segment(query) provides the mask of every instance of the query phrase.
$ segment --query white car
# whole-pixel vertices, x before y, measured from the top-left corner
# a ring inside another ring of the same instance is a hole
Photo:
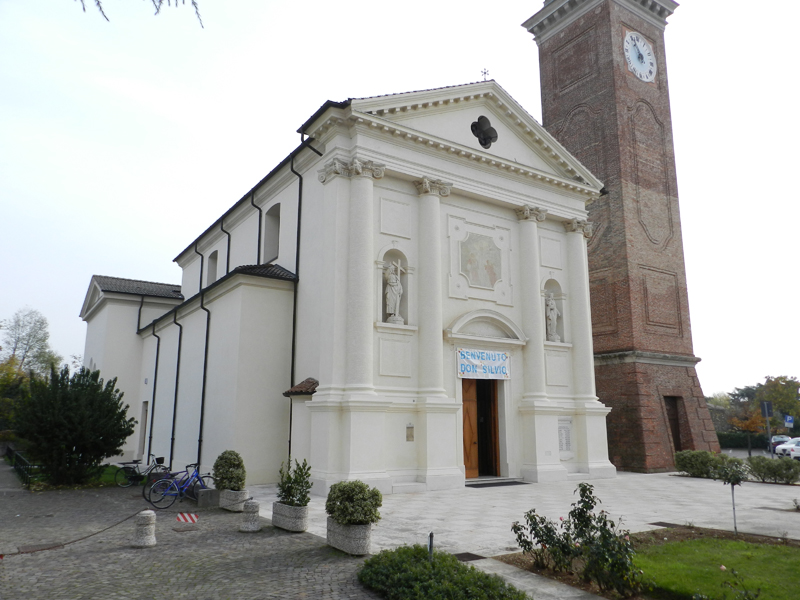
[[[793,459],[800,460],[800,442],[799,442],[793,446],[790,446],[788,456]]]
[[[790,456],[790,448],[796,448],[800,443],[800,437],[796,437],[776,447],[775,452],[776,456]],[[794,455],[800,457],[800,454]]]

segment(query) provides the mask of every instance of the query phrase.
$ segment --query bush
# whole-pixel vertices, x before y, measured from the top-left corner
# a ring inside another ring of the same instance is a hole
[[[701,477],[709,479],[714,479],[714,472],[719,465],[720,460],[718,457],[725,455],[716,454],[707,450],[683,450],[675,453],[675,468],[691,477]]]
[[[246,478],[246,472],[243,460],[241,456],[238,452],[231,450],[224,450],[217,458],[213,466],[213,476],[216,488],[222,490],[240,491],[244,489]]]
[[[310,500],[309,492],[313,484],[309,481],[310,477],[310,467],[305,459],[302,465],[296,460],[293,473],[290,461],[284,471],[284,465],[282,464],[280,470],[280,481],[278,487],[278,502],[289,506],[298,507],[302,507],[307,506]]]
[[[41,465],[41,470],[49,482],[55,485],[71,485],[82,484],[99,475],[103,469],[102,462],[121,453],[124,442],[134,431],[135,419],[127,417],[128,405],[122,405],[123,394],[115,388],[116,378],[104,383],[99,372],[82,368],[71,376],[67,366],[59,372],[51,369],[50,379],[33,378],[30,382],[30,398],[18,405],[15,417],[16,434],[30,442],[28,452],[33,460]]]
[[[634,550],[627,530],[622,530],[619,524],[609,519],[605,511],[593,512],[599,500],[593,495],[593,486],[582,482],[577,489],[580,494],[580,500],[573,504],[567,519],[561,518],[557,524],[542,516],[536,514],[534,509],[526,513],[527,530],[516,521],[512,526],[512,531],[516,534],[518,543],[524,553],[532,557],[538,567],[551,567],[555,570],[573,571],[578,566],[584,579],[596,582],[602,591],[614,590],[622,596],[629,596],[645,588],[642,573],[633,566]]]
[[[367,560],[358,575],[358,579],[364,585],[391,600],[527,600],[527,595],[507,584],[499,576],[486,574],[460,562],[452,555],[435,550],[431,563],[427,547],[416,545],[412,547],[401,547],[395,550],[385,550]]]
[[[354,524],[367,524],[376,523],[381,518],[378,508],[382,506],[382,494],[375,488],[370,489],[364,482],[355,480],[340,482],[332,485],[327,498],[325,507],[328,515],[341,525]]]
[[[762,456],[754,456],[747,459],[747,468],[751,477],[762,482],[771,482],[788,484],[792,484],[800,480],[800,462],[786,457],[776,459],[772,459]]]

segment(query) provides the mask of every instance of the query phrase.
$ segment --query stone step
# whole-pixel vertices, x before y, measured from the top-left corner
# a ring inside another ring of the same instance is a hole
[[[465,486],[469,486],[487,484],[509,483],[520,482],[524,481],[520,478],[488,476],[483,476],[485,477],[472,478],[465,480]]]
[[[423,492],[427,491],[427,487],[425,483],[417,482],[404,482],[400,483],[394,483],[392,487],[392,494],[407,493],[412,493]]]
[[[589,473],[581,472],[568,473],[568,481],[584,481],[590,479]]]

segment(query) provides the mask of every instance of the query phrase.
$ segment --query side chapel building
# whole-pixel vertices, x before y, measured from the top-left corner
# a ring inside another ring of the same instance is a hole
[[[85,363],[117,381],[139,423],[125,450],[127,456],[163,455],[175,466],[197,461],[207,470],[223,449],[235,449],[244,456],[250,484],[274,482],[286,457],[309,460],[317,494],[339,480],[359,478],[387,493],[458,487],[481,475],[540,481],[614,477],[609,441],[616,466],[641,470],[668,469],[667,451],[714,446],[692,356],[663,55],[663,27],[675,4],[669,0],[551,0],[525,24],[540,45],[544,114],[549,133],[494,81],[325,104],[299,128],[303,143],[174,259],[183,271],[181,286],[94,275],[80,315],[88,323]],[[630,31],[641,32],[635,56],[648,44],[661,62],[657,77],[648,80],[624,64]],[[615,107],[614,78],[651,87],[631,94],[649,97]],[[627,233],[632,208],[644,232]],[[628,180],[626,151],[634,150],[633,182]],[[630,121],[633,141],[620,142]],[[666,187],[650,189],[659,176]]]

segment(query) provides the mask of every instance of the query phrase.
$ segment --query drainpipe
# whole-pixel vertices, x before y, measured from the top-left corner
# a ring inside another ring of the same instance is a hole
[[[254,191],[251,195],[251,205],[258,210],[259,215],[258,232],[257,264],[257,265],[261,265],[261,251],[262,241],[263,213],[263,209],[255,204],[254,199]]]
[[[224,216],[220,221],[220,228],[223,233],[227,235],[227,240],[226,263],[226,275],[229,274],[230,268],[230,258],[231,240],[231,236],[230,232],[226,231],[224,228]]]
[[[177,408],[181,357],[182,341],[182,325],[177,322],[177,309],[173,314],[173,323],[179,327],[179,332],[177,354],[176,375],[172,418],[171,435],[169,462],[169,469],[172,470],[175,439],[175,435]]]
[[[142,295],[141,298],[140,304],[138,309],[137,322],[137,333],[141,328],[141,315],[145,297],[146,296]]]
[[[296,350],[297,338],[297,320],[298,288],[300,277],[300,262],[302,209],[303,189],[303,178],[301,174],[294,169],[294,162],[295,156],[293,155],[291,159],[290,168],[291,172],[297,176],[299,181],[298,188],[298,204],[296,234],[296,256],[295,270],[296,280],[294,284],[292,327],[291,364],[290,371],[290,388],[295,385]],[[288,447],[288,463],[290,467],[291,455],[292,432],[293,414],[293,405],[292,398],[289,397],[290,405]],[[301,132],[301,142],[313,151],[319,156],[323,154],[310,145],[312,138],[305,140],[305,134]]]
[[[160,351],[160,346],[161,338],[157,335],[155,321],[152,326],[153,330],[153,335],[157,340],[157,344],[154,370],[153,387],[151,406],[150,423],[150,427],[147,456],[148,462],[152,450],[153,432],[154,416],[155,412],[158,375],[158,370]]]
[[[204,270],[204,256],[198,252],[197,248],[198,242],[196,242],[194,246],[194,252],[199,255],[201,259],[200,272],[199,280],[198,285],[198,293],[202,292],[203,287],[202,283]]]
[[[201,397],[201,407],[198,437],[197,464],[201,464],[203,435],[205,399],[206,397],[206,387],[208,360],[209,334],[210,332],[210,311],[204,306],[204,292],[200,292],[200,307],[206,314],[206,326],[204,350],[204,358]],[[195,253],[200,254],[202,261],[202,254],[199,253],[195,244]]]

